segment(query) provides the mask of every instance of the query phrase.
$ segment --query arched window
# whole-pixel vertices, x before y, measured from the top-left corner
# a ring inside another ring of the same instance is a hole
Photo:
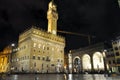
[[[96,70],[104,70],[104,64],[103,57],[102,53],[98,52],[95,52],[93,55],[93,68]]]
[[[82,59],[83,69],[86,70],[91,70],[91,59],[89,55],[88,54],[84,54],[86,55],[83,55]]]

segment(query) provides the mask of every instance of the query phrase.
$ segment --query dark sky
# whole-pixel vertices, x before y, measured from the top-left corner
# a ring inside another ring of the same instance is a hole
[[[55,0],[55,2],[57,5],[59,15],[58,26],[58,30],[62,30],[66,31],[75,32],[83,34],[88,34],[96,36],[93,40],[92,38],[92,43],[104,41],[108,40],[115,34],[119,33],[120,29],[120,10],[118,6],[117,0]],[[44,29],[47,30],[47,20],[46,16],[48,7],[48,4],[50,0],[0,0],[0,49],[1,49],[9,44],[18,40],[19,33],[23,32],[26,29],[34,25],[36,26]],[[77,36],[73,35],[63,34],[66,38],[66,50],[72,49],[76,49],[87,45],[88,43],[88,41],[86,37]]]

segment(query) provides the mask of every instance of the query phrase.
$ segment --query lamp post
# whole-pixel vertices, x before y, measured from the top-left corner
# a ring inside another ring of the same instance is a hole
[[[10,72],[13,72],[14,71],[14,67],[12,65],[12,59],[13,49],[15,46],[15,44],[13,43],[9,46],[11,46],[11,51],[9,61],[10,59],[10,67],[9,65],[10,69]]]

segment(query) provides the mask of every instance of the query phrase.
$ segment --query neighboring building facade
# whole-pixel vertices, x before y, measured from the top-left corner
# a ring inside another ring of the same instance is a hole
[[[11,52],[11,47],[9,46],[5,48],[4,49],[1,53],[0,51],[0,73],[3,73],[11,71],[10,70],[10,58],[11,54],[10,56]]]
[[[20,33],[18,44],[18,52],[13,55],[12,61],[13,65],[12,66],[14,70],[14,71],[19,72],[33,72],[48,73],[63,72],[64,68],[64,54],[65,42],[65,38],[58,35],[57,34],[57,23],[58,15],[56,6],[52,0],[49,4],[49,7],[47,15],[48,21],[48,32],[44,31],[44,30],[33,27],[21,34]]]
[[[106,57],[106,63],[108,63],[108,65],[107,65],[109,69],[109,72],[117,72],[116,68],[115,55],[112,48],[108,49],[107,48]]]
[[[87,72],[85,71],[90,72],[102,72],[106,70],[107,72],[107,65],[109,64],[105,63],[105,56],[106,52],[105,48],[104,43],[100,43],[98,44],[93,45],[83,48],[82,48],[75,50],[71,50],[72,58],[73,63],[72,61],[73,72],[78,72],[76,73],[83,72]]]
[[[115,66],[118,72],[120,73],[120,37],[117,37],[115,41],[112,42],[112,45],[115,57]]]

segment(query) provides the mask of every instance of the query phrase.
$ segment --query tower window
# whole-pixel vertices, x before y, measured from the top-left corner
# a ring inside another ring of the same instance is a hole
[[[120,64],[120,59],[118,57],[117,62],[117,64]]]
[[[40,60],[40,57],[38,57],[38,60]]]
[[[113,60],[113,64],[115,64],[115,60]]]
[[[35,50],[34,51],[35,53]]]
[[[35,56],[33,56],[33,59],[35,59]]]
[[[109,61],[109,64],[111,64],[111,61]]]
[[[118,50],[118,47],[113,48],[116,50]]]
[[[49,47],[47,47],[47,50],[49,50]]]
[[[119,56],[119,52],[116,52],[116,56]]]
[[[60,52],[63,53],[62,49]]]
[[[45,57],[43,57],[42,60],[45,60]]]
[[[58,61],[59,62],[60,62],[59,58]]]

